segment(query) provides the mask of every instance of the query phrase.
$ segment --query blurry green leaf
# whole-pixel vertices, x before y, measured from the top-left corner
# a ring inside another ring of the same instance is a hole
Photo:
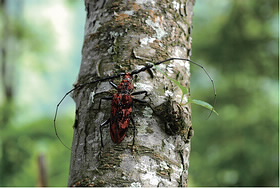
[[[216,114],[219,115],[217,112],[218,111],[215,111],[214,107],[208,103],[204,101],[195,99],[189,99],[189,103],[193,103],[194,104],[199,105],[208,109],[212,111]]]

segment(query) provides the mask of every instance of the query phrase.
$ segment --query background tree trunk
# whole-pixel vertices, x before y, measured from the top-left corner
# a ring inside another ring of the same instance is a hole
[[[191,116],[191,110],[189,105],[179,106],[182,94],[180,89],[160,72],[152,69],[153,76],[146,71],[138,74],[134,81],[137,91],[144,90],[148,91],[150,95],[144,99],[150,103],[146,105],[140,104],[134,104],[133,118],[137,128],[134,145],[132,150],[133,129],[129,129],[127,137],[121,144],[116,144],[111,141],[108,127],[103,129],[103,136],[104,148],[101,149],[99,129],[99,125],[110,117],[111,107],[111,101],[104,101],[101,106],[101,110],[97,110],[100,97],[111,95],[114,91],[108,82],[90,85],[75,91],[73,97],[77,105],[70,174],[69,185],[86,186],[183,186],[187,186],[190,150]],[[194,0],[133,1],[121,0],[85,0],[87,15],[83,52],[83,57],[78,80],[78,85],[91,80],[137,69],[150,62],[157,62],[172,57],[190,58],[191,53],[191,37]],[[189,87],[189,62],[173,61],[160,66],[169,76]],[[185,97],[183,102],[188,101]]]

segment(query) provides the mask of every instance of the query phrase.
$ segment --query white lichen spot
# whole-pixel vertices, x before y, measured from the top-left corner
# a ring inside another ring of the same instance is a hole
[[[140,69],[144,67],[143,65],[137,65],[135,66],[135,70],[136,70]]]
[[[149,45],[147,44],[152,43],[157,39],[153,37],[146,37],[141,39],[140,40],[140,44],[142,48],[143,46],[144,45]]]
[[[152,27],[156,32],[156,38],[160,39],[161,40],[167,33],[160,27],[159,23],[156,23],[149,19],[145,21],[148,25]]]
[[[161,161],[159,165],[161,170],[165,170],[169,169],[168,165],[167,164],[165,161]]]
[[[133,15],[134,14],[134,10],[126,10],[128,11],[124,11],[123,13],[129,15]]]
[[[179,10],[180,8],[180,4],[176,1],[174,0],[172,3],[175,10]]]
[[[167,69],[168,73],[173,74],[174,73],[173,68],[176,67],[172,64],[169,64],[167,67]]]
[[[163,141],[166,149],[167,148],[169,149],[167,150],[174,151],[176,147],[175,146],[175,145],[171,143],[173,142],[168,141],[165,139]]]
[[[182,102],[183,104],[187,104],[188,103],[188,99],[187,95],[184,95],[183,98]]]
[[[175,57],[184,57],[185,54],[187,49],[186,48],[182,48],[177,46],[177,48],[176,46],[172,52],[173,53]],[[181,60],[174,60],[174,62],[175,64],[186,68],[187,72],[189,72],[190,68],[190,63],[189,61]]]
[[[178,94],[174,96],[176,97],[174,98],[178,98],[181,99],[182,96]]]
[[[143,112],[144,117],[149,118],[153,117],[152,116],[152,112],[153,113],[152,109],[148,107],[145,107],[145,108]]]
[[[141,5],[150,3],[154,6],[156,3],[156,1],[152,0],[136,0],[135,4],[136,3]]]
[[[166,69],[167,65],[165,64],[160,64],[156,66],[158,67],[158,68],[162,70]]]
[[[89,99],[91,103],[94,103],[95,92],[93,90],[90,94]]]
[[[131,186],[129,187],[142,187],[141,183],[139,182],[135,182],[131,183]]]
[[[165,96],[170,97],[168,96],[172,97],[174,94],[172,91],[168,90],[165,91]]]
[[[189,61],[178,60],[175,62],[181,66],[185,66],[185,64]],[[180,57],[179,55],[178,57]]]
[[[125,35],[123,34],[125,33],[120,32],[119,34],[119,32],[111,31],[109,33],[111,38],[115,38],[121,36]]]
[[[190,73],[190,63],[189,62],[185,62],[184,65],[188,73],[189,71]]]
[[[174,186],[174,183],[176,183],[161,177],[157,174],[157,170],[160,169],[164,170],[169,169],[168,163],[167,165],[166,162],[160,162],[160,164],[157,164],[159,163],[148,156],[141,156],[143,157],[139,158],[139,163],[136,164],[135,167],[139,172],[139,174],[141,181],[142,186],[145,186],[154,187],[159,185],[159,183],[162,183],[162,185],[167,186]]]
[[[154,105],[157,106],[161,105],[162,103],[166,102],[166,96],[157,96],[153,102]]]
[[[159,167],[159,166],[156,162],[156,161],[152,159],[148,156],[143,156],[139,159],[139,163],[136,165],[135,166],[136,169],[139,169],[140,172],[143,172],[139,174],[143,184],[146,185],[153,186],[157,186],[160,181],[160,179],[156,174],[156,169],[160,168]]]
[[[153,86],[148,84],[142,83],[135,83],[136,88],[139,88],[139,90],[143,90],[148,91],[148,92],[153,90]]]
[[[141,123],[138,123],[142,125],[138,127],[137,128],[137,134],[140,135],[148,135],[146,128],[147,128],[149,124],[148,123],[146,119],[141,119]]]
[[[112,38],[118,36],[118,33],[113,31],[110,31],[109,33],[111,37]]]
[[[147,172],[146,174],[142,174],[142,178],[143,180],[147,180],[149,181],[149,185],[153,186],[157,186],[159,182],[159,178],[157,177],[156,172],[152,171],[153,172]]]
[[[109,55],[110,54],[114,54],[114,46],[110,46],[107,51]]]

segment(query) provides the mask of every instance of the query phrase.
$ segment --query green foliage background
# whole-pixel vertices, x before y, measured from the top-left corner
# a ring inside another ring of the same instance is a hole
[[[190,186],[279,186],[279,113],[278,109],[279,101],[279,43],[279,6],[277,0],[197,0],[195,7],[193,35],[193,49],[192,60],[204,65],[215,80],[218,94],[216,108],[220,116],[213,115],[207,120],[208,111],[203,108],[193,105],[193,123],[195,134],[192,140],[192,145],[190,173]],[[0,93],[0,186],[38,186],[38,156],[43,155],[46,160],[49,186],[66,186],[68,177],[70,160],[70,152],[60,144],[55,136],[52,123],[55,108],[57,103],[66,91],[70,89],[77,76],[81,59],[81,51],[83,39],[85,16],[83,1],[66,0],[62,1],[50,0],[42,1],[30,0],[8,1],[6,8],[1,7],[0,16],[0,49],[6,48],[6,64],[1,54]],[[199,68],[192,66],[192,81],[191,92],[193,97],[211,103],[213,96],[209,80]],[[58,122],[58,130],[62,139],[70,146],[73,132],[72,128],[74,117],[74,104],[71,99],[67,99],[61,109]]]

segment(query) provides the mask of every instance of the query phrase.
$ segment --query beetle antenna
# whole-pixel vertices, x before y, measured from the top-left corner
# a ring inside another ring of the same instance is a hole
[[[59,140],[67,149],[71,150],[70,147],[67,146],[62,140],[59,136],[58,133],[56,123],[57,116],[59,109],[60,104],[61,104],[68,95],[73,91],[77,89],[79,89],[87,85],[92,84],[103,81],[110,79],[113,79],[123,75],[123,73],[116,75],[100,79],[88,82],[83,84],[77,85],[72,89],[67,92],[62,98],[59,102],[56,107],[54,118],[54,123],[53,123],[56,136]]]

